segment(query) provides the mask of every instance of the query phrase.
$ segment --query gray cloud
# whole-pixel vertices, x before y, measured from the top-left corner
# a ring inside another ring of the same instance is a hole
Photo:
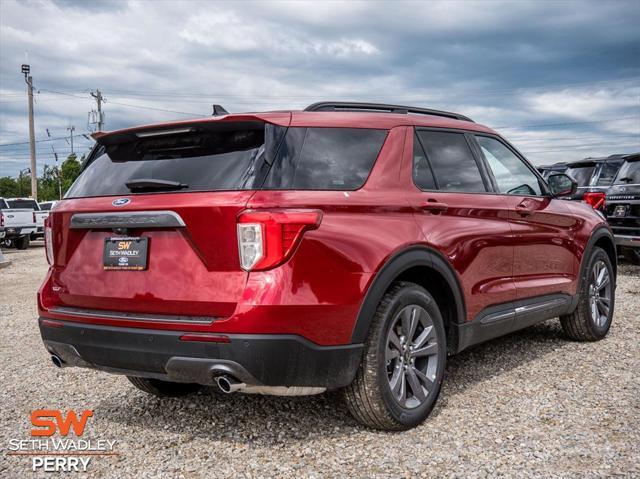
[[[0,175],[14,175],[28,163],[25,83],[19,71],[27,50],[36,85],[36,137],[45,139],[47,128],[53,137],[65,136],[67,125],[74,124],[77,132],[87,131],[87,112],[95,106],[87,91],[100,87],[106,96],[107,129],[210,114],[212,103],[222,103],[229,111],[299,108],[321,99],[346,99],[394,102],[457,110],[500,130],[536,163],[640,150],[640,5],[637,1],[481,2],[462,1],[446,2],[263,2],[135,1],[93,2],[40,0],[28,2],[3,1],[0,7],[0,143],[21,143],[0,148]],[[39,166],[52,162],[51,142],[38,143]],[[61,155],[69,153],[69,145],[63,139],[52,143]],[[76,145],[85,152],[90,141],[78,137]]]

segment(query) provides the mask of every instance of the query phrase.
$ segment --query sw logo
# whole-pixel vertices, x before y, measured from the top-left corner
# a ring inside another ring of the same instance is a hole
[[[130,247],[132,243],[132,241],[121,241],[119,242],[118,243],[118,250],[129,250]]]
[[[88,418],[93,416],[93,411],[89,410],[84,410],[79,418],[73,410],[68,411],[65,419],[60,410],[36,410],[31,413],[31,421],[32,425],[40,429],[31,429],[31,436],[50,436],[54,435],[57,429],[62,436],[67,436],[72,428],[76,436],[82,436],[84,432]]]

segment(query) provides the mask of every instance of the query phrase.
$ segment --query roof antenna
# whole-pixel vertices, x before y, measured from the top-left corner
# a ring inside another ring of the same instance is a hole
[[[215,116],[220,116],[225,115],[230,113],[225,109],[225,108],[218,104],[214,104],[213,107],[213,111],[212,115]]]

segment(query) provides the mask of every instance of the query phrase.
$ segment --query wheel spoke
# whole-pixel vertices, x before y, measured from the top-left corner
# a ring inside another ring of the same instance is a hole
[[[427,341],[432,335],[433,331],[433,326],[428,326],[423,329],[423,330],[413,343],[414,348],[421,348]]]
[[[403,406],[406,402],[406,373],[404,369],[400,368],[400,377],[399,386],[397,389],[396,397]]]
[[[420,357],[429,356],[437,354],[438,350],[438,343],[431,343],[421,348],[415,349],[410,352],[411,357]]]
[[[607,306],[608,308],[610,305],[610,299],[604,296],[603,296],[599,298],[601,302]]]
[[[598,262],[597,268],[598,266],[598,269],[596,275],[596,281],[595,283],[597,288],[600,289],[603,280],[607,272],[606,268],[602,267]]]
[[[398,390],[401,377],[403,375],[403,371],[402,367],[396,367],[394,370],[393,374],[389,381],[389,384],[393,394],[397,396],[397,390]]]
[[[385,357],[386,361],[391,361],[396,358],[400,357],[400,353],[398,350],[387,347],[386,353]]]
[[[401,343],[399,338],[393,329],[392,328],[389,332],[388,341],[397,351],[401,351],[402,349]]]
[[[433,380],[427,376],[420,370],[417,368],[415,368],[414,371],[416,375],[421,382],[427,390],[427,391],[431,391],[434,384]]]
[[[598,283],[596,287],[600,291],[604,288],[609,284],[609,276],[605,269],[603,269],[604,273],[605,273],[601,279]]]
[[[609,308],[600,300],[597,300],[597,306],[599,311],[606,317],[608,317],[609,312]]]
[[[597,302],[594,300],[592,300],[591,303],[591,311],[593,320],[597,323],[599,322],[599,314],[597,308]]]
[[[407,378],[411,389],[415,397],[421,402],[425,400],[426,398],[424,391],[416,375],[414,366],[410,366],[407,371]]]

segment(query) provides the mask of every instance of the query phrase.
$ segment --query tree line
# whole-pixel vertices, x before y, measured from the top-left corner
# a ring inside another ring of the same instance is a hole
[[[37,180],[38,188],[38,201],[47,201],[60,199],[60,192],[63,198],[66,192],[71,186],[80,173],[82,163],[84,160],[84,154],[79,160],[74,153],[63,161],[60,167],[45,165],[42,174]],[[0,177],[0,197],[8,198],[23,197],[27,197],[31,196],[31,184],[30,175],[26,174],[15,178],[8,176]]]

